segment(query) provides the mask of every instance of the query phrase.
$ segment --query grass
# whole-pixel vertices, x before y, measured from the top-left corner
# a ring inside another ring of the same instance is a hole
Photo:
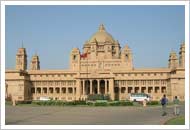
[[[169,120],[165,122],[165,125],[185,125],[185,117],[183,116],[178,116],[180,117],[176,117]]]

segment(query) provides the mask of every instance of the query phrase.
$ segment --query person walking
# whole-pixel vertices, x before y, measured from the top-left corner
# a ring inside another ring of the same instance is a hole
[[[167,100],[166,95],[164,94],[161,100],[162,110],[163,111],[162,116],[166,116],[167,114],[166,110]]]
[[[179,100],[176,95],[173,101],[174,105],[174,115],[177,115],[178,116],[180,111],[179,104]]]

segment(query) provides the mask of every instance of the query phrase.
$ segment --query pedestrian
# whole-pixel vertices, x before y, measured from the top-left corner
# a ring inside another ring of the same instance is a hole
[[[167,100],[166,95],[164,94],[161,100],[162,110],[163,111],[162,116],[168,115],[167,114],[166,110]]]
[[[174,105],[174,115],[177,115],[178,116],[180,112],[179,105],[179,100],[176,95],[173,101]]]

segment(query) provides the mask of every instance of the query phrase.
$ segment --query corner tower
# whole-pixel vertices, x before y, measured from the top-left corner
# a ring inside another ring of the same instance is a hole
[[[179,57],[179,67],[185,68],[185,43],[182,43],[180,48]]]
[[[32,58],[30,65],[30,70],[40,70],[40,65],[39,56],[35,54]]]
[[[178,67],[178,59],[176,53],[177,52],[172,51],[170,54],[169,58],[169,62],[168,67],[172,69],[174,69]]]
[[[133,57],[131,49],[127,46],[129,45],[126,45],[123,49],[121,55],[121,60],[123,65],[128,67],[130,69],[134,68],[133,67]]]
[[[27,70],[27,58],[26,49],[22,47],[23,48],[19,48],[16,55],[16,70]]]

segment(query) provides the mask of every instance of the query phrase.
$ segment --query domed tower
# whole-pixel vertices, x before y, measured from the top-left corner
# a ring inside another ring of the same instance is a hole
[[[119,42],[114,40],[114,39],[106,30],[103,24],[102,23],[99,27],[97,32],[93,35],[92,36],[89,41],[87,41],[84,45],[83,49],[83,53],[86,53],[87,50],[89,50],[88,55],[89,53],[89,58],[94,60],[96,59],[100,60],[105,59],[112,59],[119,58],[120,56],[120,47]]]
[[[169,62],[168,67],[174,69],[178,67],[178,59],[176,53],[177,52],[172,51],[170,54],[169,58]]]
[[[39,56],[35,54],[32,58],[30,65],[30,70],[40,70],[40,65]]]
[[[19,48],[17,53],[16,56],[16,70],[27,70],[27,58],[26,49],[22,47],[23,48]]]
[[[75,70],[80,70],[80,52],[78,48],[73,48],[70,55],[70,69]]]
[[[133,58],[131,49],[127,46],[129,45],[126,45],[123,49],[121,53],[121,60],[123,65],[128,67],[128,69],[132,69],[133,67]]]
[[[180,48],[179,57],[179,67],[185,68],[185,43],[182,43]]]

